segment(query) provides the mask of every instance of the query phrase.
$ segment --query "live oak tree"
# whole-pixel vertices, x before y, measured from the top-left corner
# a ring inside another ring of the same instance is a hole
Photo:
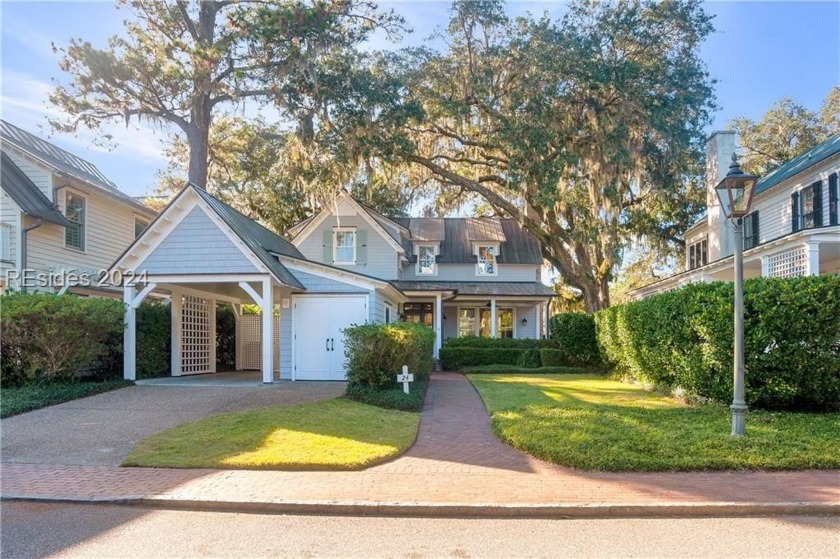
[[[313,142],[303,141],[300,131],[291,131],[276,123],[270,124],[260,117],[249,119],[221,114],[211,126],[208,144],[208,190],[244,214],[258,220],[281,234],[294,224],[309,217],[334,196],[338,186],[352,189],[354,197],[383,214],[396,216],[403,215],[412,199],[412,190],[398,187],[400,182],[368,169],[357,161],[338,160],[317,142],[318,129],[313,127]],[[183,187],[189,163],[189,144],[182,135],[174,135],[166,151],[168,166],[159,173],[158,193],[172,195]]]
[[[509,21],[499,1],[455,2],[446,37],[448,48],[442,53],[419,49],[369,60],[364,73],[370,82],[367,112],[334,109],[333,118],[354,129],[357,140],[389,161],[401,160],[421,170],[445,189],[478,195],[499,214],[514,217],[541,242],[543,255],[561,275],[564,283],[580,291],[588,312],[609,306],[609,284],[625,243],[639,235],[672,245],[700,208],[704,197],[700,182],[704,129],[713,105],[712,83],[697,50],[713,27],[699,2],[693,0],[600,2],[574,0],[561,20],[524,18]]]
[[[826,97],[819,112],[811,111],[790,97],[785,97],[773,104],[757,123],[746,117],[736,118],[729,123],[730,127],[739,134],[739,139],[743,152],[743,167],[750,172],[764,175],[831,136],[840,132],[840,87],[835,85]]]
[[[391,13],[382,13],[368,0],[277,0],[198,1],[120,0],[120,5],[129,7],[132,17],[125,22],[125,35],[110,37],[107,48],[100,49],[81,39],[72,40],[67,47],[58,49],[61,55],[60,66],[71,80],[56,88],[49,99],[70,117],[51,120],[54,128],[71,132],[81,125],[96,130],[103,122],[136,119],[150,120],[166,128],[173,124],[183,134],[189,149],[189,180],[200,187],[206,187],[210,128],[221,107],[241,105],[247,99],[273,102],[284,117],[297,123],[306,132],[318,110],[312,100],[317,98],[319,67],[341,57],[375,30],[397,31],[401,21]]]

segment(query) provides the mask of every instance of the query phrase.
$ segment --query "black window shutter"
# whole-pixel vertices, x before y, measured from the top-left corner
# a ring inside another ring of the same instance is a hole
[[[799,209],[799,192],[794,192],[791,196],[791,202],[792,210],[791,208],[792,220],[792,232],[796,232],[799,231],[800,216]]]
[[[822,200],[822,181],[817,181],[812,185],[813,195],[814,223],[814,227],[821,227],[823,223]]]
[[[835,172],[829,176],[829,221],[830,225],[838,225],[838,174]]]

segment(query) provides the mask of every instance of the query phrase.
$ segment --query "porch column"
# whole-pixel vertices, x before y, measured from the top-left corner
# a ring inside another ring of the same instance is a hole
[[[435,336],[434,357],[435,359],[439,358],[439,352],[442,345],[442,295],[437,292],[435,301],[434,320]]]
[[[810,241],[805,243],[804,247],[806,252],[807,260],[807,270],[806,275],[813,276],[819,276],[819,242]]]
[[[170,307],[171,307],[171,376],[176,377],[181,376],[181,358],[182,324],[183,315],[182,312],[182,293],[178,291],[172,291]]]
[[[491,298],[491,338],[497,338],[497,313],[496,300]]]
[[[263,383],[268,384],[273,383],[273,327],[274,323],[273,316],[273,288],[271,278],[263,279],[262,294],[262,365]]]
[[[126,283],[124,287],[125,319],[127,325],[124,331],[124,380],[136,380],[136,309],[133,304],[136,294],[136,287],[132,284]]]

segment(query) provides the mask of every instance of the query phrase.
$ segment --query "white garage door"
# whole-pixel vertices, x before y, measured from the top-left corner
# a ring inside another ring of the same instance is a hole
[[[294,377],[298,380],[346,380],[344,341],[343,329],[355,324],[363,324],[368,320],[367,295],[337,295],[335,296],[299,296],[295,298],[293,313]]]

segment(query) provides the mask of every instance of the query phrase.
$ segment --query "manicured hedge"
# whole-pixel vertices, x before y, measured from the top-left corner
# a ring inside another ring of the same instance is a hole
[[[23,384],[72,380],[79,377],[82,372],[91,368],[108,353],[109,344],[123,331],[123,302],[117,300],[98,298],[84,298],[71,295],[15,292],[3,295],[0,299],[2,310],[0,325],[2,371],[0,381],[3,386],[18,386]]]
[[[840,410],[840,353],[836,350],[840,336],[840,275],[788,279],[758,278],[745,281],[745,378],[747,403],[751,406],[773,409],[809,410]],[[681,289],[601,311],[596,314],[597,337],[603,358],[619,372],[640,381],[674,389],[679,388],[696,395],[726,403],[732,400],[733,322],[733,285],[725,282],[691,284]]]
[[[566,354],[566,364],[591,364],[596,363],[601,359],[597,341],[594,315],[583,313],[563,313],[552,316],[549,322],[549,330],[552,341]]]
[[[511,338],[492,338],[472,336],[459,337],[447,338],[444,342],[444,347],[449,348],[466,348],[499,349],[529,349],[552,348],[558,347],[556,341],[549,339]]]
[[[365,324],[345,329],[345,351],[347,359],[347,376],[349,385],[361,385],[377,389],[397,388],[396,376],[400,371],[405,364],[417,380],[427,377],[432,368],[432,358],[435,336],[431,329],[419,324],[401,322],[388,324]]]
[[[515,366],[525,359],[525,352],[530,350],[511,348],[487,348],[465,347],[443,347],[440,351],[440,358],[443,368],[447,370],[458,370],[464,367],[482,365],[508,365]]]
[[[405,394],[402,387],[380,388],[373,388],[369,386],[360,384],[348,384],[346,395],[348,399],[382,408],[417,412],[422,411],[424,399],[429,380],[428,376],[422,376],[410,385],[409,394]]]

